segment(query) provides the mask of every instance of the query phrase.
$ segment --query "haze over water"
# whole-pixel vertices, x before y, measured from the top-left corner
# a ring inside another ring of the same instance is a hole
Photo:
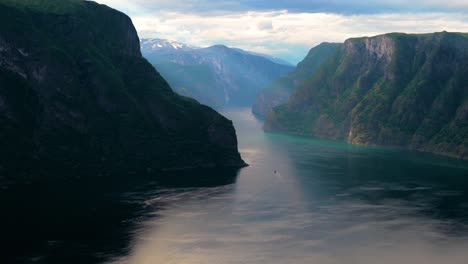
[[[355,263],[365,264],[378,263],[440,263],[463,264],[468,258],[468,171],[466,162],[422,153],[385,148],[369,148],[324,140],[265,133],[261,130],[262,123],[255,119],[247,108],[226,109],[223,114],[234,121],[239,139],[240,151],[250,167],[241,170],[235,183],[218,187],[180,190],[148,199],[147,204],[166,203],[164,209],[156,211],[157,217],[146,219],[135,231],[128,255],[114,259],[109,263],[176,263],[180,264],[217,263],[312,263],[328,264]]]
[[[222,113],[235,122],[241,154],[250,166],[239,171],[191,172],[165,182],[151,174],[142,178],[136,175],[113,179],[94,177],[76,180],[68,176],[66,181],[1,185],[0,202],[2,235],[0,246],[3,250],[0,263],[98,263],[121,264],[196,264],[267,263],[282,264],[295,263],[340,264],[345,263],[368,264],[406,263],[419,264],[465,264],[468,256],[468,164],[464,161],[422,153],[385,148],[360,147],[338,142],[277,134],[264,133],[261,128],[262,123],[253,117],[248,108],[227,109]]]

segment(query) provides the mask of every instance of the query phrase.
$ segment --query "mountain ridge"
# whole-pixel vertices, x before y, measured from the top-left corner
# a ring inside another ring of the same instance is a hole
[[[148,53],[156,51],[167,48],[169,48],[162,52],[169,52],[180,49],[188,51],[189,50],[203,49],[208,48],[212,48],[217,46],[229,48],[241,53],[262,57],[271,61],[278,64],[282,64],[288,66],[294,66],[293,64],[287,61],[277,57],[271,55],[255,52],[233,47],[229,47],[223,44],[216,44],[209,46],[205,47],[201,47],[184,43],[174,40],[165,39],[159,38],[140,38],[141,45],[141,49],[144,50],[143,53]]]

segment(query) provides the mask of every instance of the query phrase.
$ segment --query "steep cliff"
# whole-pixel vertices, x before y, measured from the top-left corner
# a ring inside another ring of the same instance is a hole
[[[252,108],[252,112],[260,118],[265,118],[274,107],[287,102],[288,99],[298,84],[302,81],[310,77],[319,67],[323,63],[343,44],[337,43],[322,43],[311,49],[306,57],[297,66],[295,70],[276,80],[266,88],[260,92],[255,101]]]
[[[286,104],[276,107],[269,115],[265,126],[265,130],[276,130],[348,141],[356,144],[397,146],[468,159],[468,34],[440,32],[432,34],[416,35],[394,33],[368,38],[348,39],[326,64],[321,66],[317,73],[300,84]]]
[[[177,93],[196,99],[202,103],[213,107],[234,106],[251,106],[260,90],[277,78],[293,70],[292,66],[278,63],[278,60],[270,57],[220,45],[204,48],[192,47],[181,43],[159,40],[143,39],[142,44],[143,55],[159,70],[161,74],[170,84]]]
[[[138,36],[129,17],[106,6],[89,1],[71,0],[62,1],[44,0],[28,0],[22,1],[0,0],[0,143],[0,170],[34,170],[38,168],[92,168],[108,170],[151,170],[196,167],[235,166],[244,165],[237,150],[237,140],[232,123],[208,107],[174,93],[165,81],[141,55]]]

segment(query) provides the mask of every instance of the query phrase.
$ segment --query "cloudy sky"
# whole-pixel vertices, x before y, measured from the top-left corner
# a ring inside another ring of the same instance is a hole
[[[422,33],[440,31],[457,31],[468,32],[468,0],[296,0],[127,0],[97,0],[97,1],[122,11],[131,16],[141,38],[150,37],[169,39],[202,47],[217,44],[221,44],[274,55],[295,63],[301,60],[310,48],[322,42],[342,42],[349,37],[370,36],[390,32],[399,32]]]

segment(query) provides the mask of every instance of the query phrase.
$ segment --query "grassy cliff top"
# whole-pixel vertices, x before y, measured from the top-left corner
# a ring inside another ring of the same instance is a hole
[[[375,36],[369,36],[352,38],[348,39],[348,41],[357,42],[366,39],[378,37],[383,36],[385,36],[393,38],[397,38],[406,36],[410,36],[424,38],[428,38],[433,36],[437,34],[441,34],[460,35],[467,38],[468,38],[468,33],[458,32],[453,32],[441,31],[443,32],[425,33],[407,33],[395,32],[383,34]]]

